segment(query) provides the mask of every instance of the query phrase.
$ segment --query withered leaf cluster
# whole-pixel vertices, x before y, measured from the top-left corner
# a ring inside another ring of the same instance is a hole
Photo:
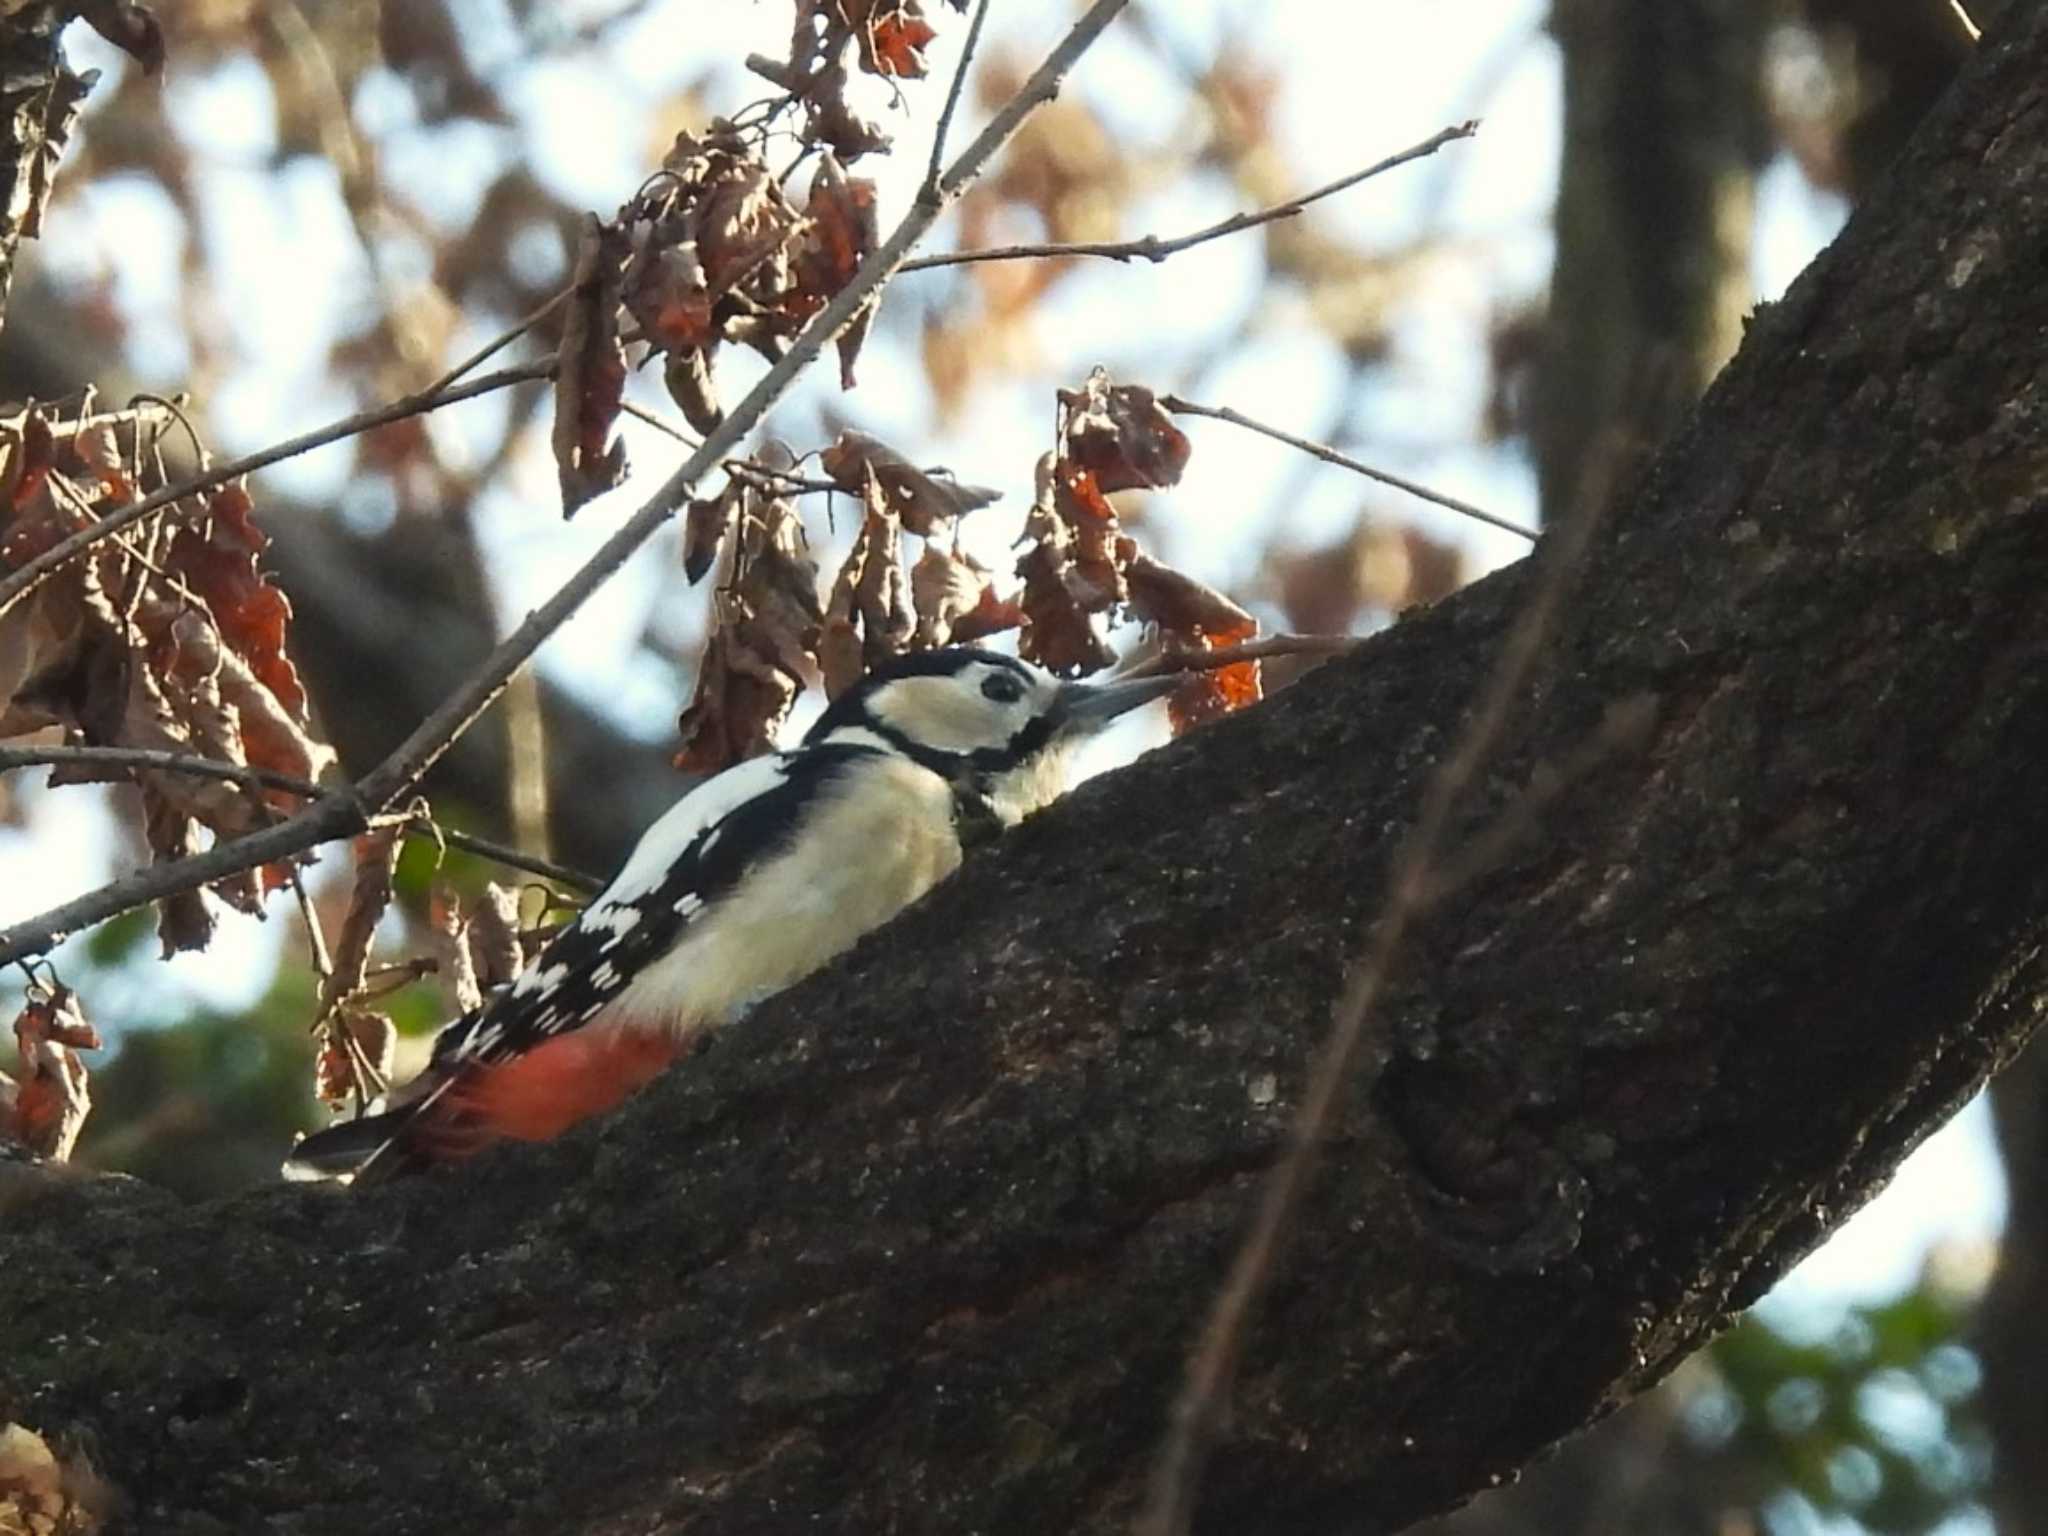
[[[1153,626],[1170,647],[1210,649],[1247,640],[1258,628],[1251,615],[1217,591],[1144,553],[1124,529],[1109,496],[1117,492],[1177,484],[1187,465],[1191,445],[1149,390],[1139,385],[1116,385],[1097,367],[1079,389],[1059,391],[1058,447],[1037,466],[1034,502],[1024,530],[1029,546],[1018,561],[1025,625],[1019,653],[1055,671],[1082,675],[1102,669],[1114,659],[1094,620],[1120,611]],[[1246,662],[1189,675],[1169,703],[1177,731],[1260,697],[1258,663]]]
[[[923,49],[936,35],[918,0],[796,0],[788,60],[749,59],[749,67],[787,92],[787,100],[801,105],[805,113],[803,140],[829,149],[847,164],[864,154],[887,150],[891,141],[875,124],[859,115],[846,100],[848,74],[844,60],[850,44],[860,70],[887,79],[922,78],[928,71]],[[956,10],[965,12],[967,0],[947,0]]]
[[[695,693],[679,721],[682,743],[676,765],[691,771],[709,773],[772,749],[776,731],[787,716],[815,663],[824,616],[818,595],[818,569],[807,553],[802,520],[791,500],[769,492],[749,477],[733,474],[718,498],[692,503],[686,514],[685,563],[693,582],[722,559],[724,565],[714,599],[712,629],[699,665]]]
[[[831,151],[823,152],[801,209],[792,201],[760,154],[757,137],[720,121],[702,137],[680,133],[660,170],[611,224],[587,220],[559,354],[554,445],[566,515],[619,482],[625,471],[624,447],[611,436],[621,407],[630,344],[642,347],[642,360],[661,357],[666,385],[691,426],[708,433],[722,418],[713,369],[717,350],[727,342],[748,345],[770,359],[852,278],[877,241],[874,183],[847,175]],[[843,384],[850,388],[870,309],[842,333],[838,343]]]
[[[74,992],[66,986],[34,986],[12,1027],[19,1058],[18,1077],[0,1073],[0,1142],[13,1142],[42,1157],[55,1161],[67,1160],[90,1110],[89,1073],[77,1052],[102,1048],[101,1037],[84,1015]]]
[[[233,483],[192,501],[178,502],[120,534],[97,541],[0,608],[0,739],[57,732],[66,743],[163,750],[315,780],[334,758],[311,731],[306,695],[285,647],[291,604],[259,568],[264,544],[247,490]],[[162,412],[146,409],[64,419],[33,408],[0,425],[0,569],[14,570],[102,516],[156,490],[164,480],[154,436],[165,424]],[[53,771],[52,783],[132,779],[140,786],[146,843],[159,861],[196,852],[212,837],[233,837],[266,824],[291,798],[229,781],[167,771],[69,767]],[[215,924],[200,893],[192,890],[162,902],[159,927],[166,953],[204,946]],[[216,893],[242,911],[257,912],[265,889],[281,877],[274,871],[251,871],[217,884]]]
[[[862,523],[821,604],[817,564],[808,556],[798,509],[774,488],[793,484],[786,469],[760,464],[735,467],[720,496],[691,502],[685,510],[683,554],[686,575],[694,583],[724,556],[710,634],[691,706],[683,713],[680,766],[707,773],[771,749],[778,729],[809,679],[818,678],[833,698],[881,661],[911,650],[976,640],[1022,623],[1022,610],[995,592],[992,574],[953,540],[960,518],[998,499],[995,490],[961,483],[942,470],[922,468],[869,434],[847,430],[819,458],[832,484],[859,498]],[[924,541],[915,564],[905,559],[906,532]]]

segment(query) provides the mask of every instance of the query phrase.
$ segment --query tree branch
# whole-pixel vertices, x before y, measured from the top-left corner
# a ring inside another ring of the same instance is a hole
[[[1126,1531],[1188,1343],[1305,1092],[1305,1070],[1400,842],[1533,580],[1524,562],[1404,620],[1265,704],[1094,782],[1000,841],[884,931],[720,1037],[619,1114],[566,1140],[358,1197],[287,1187],[192,1207],[133,1183],[0,1168],[0,1405],[24,1425],[88,1441],[142,1530],[501,1534],[677,1528],[708,1536],[817,1524],[850,1533]],[[1382,995],[1286,1266],[1248,1337],[1230,1432],[1211,1461],[1196,1531],[1385,1532],[1470,1495],[1664,1374],[1886,1181],[1899,1159],[2035,1032],[2048,986],[2048,803],[2035,790],[2048,742],[2048,394],[2041,388],[2038,210],[2048,193],[2048,9],[2011,6],[1892,179],[1747,340],[1698,413],[1616,508],[1449,836],[1461,842],[1574,758],[1618,699],[1655,698],[1651,739],[1550,798],[1540,827],[1416,926]]]
[[[1532,541],[1537,539],[1538,531],[1392,473],[1373,468],[1330,447],[1288,433],[1255,420],[1231,408],[1206,406],[1170,394],[1159,401],[1170,412],[1215,418],[1262,434],[1325,461],[1437,505]]]
[[[153,900],[360,830],[365,818],[400,800],[497,697],[515,671],[674,513],[702,475],[728,456],[796,377],[866,304],[948,204],[966,188],[1035,107],[1055,94],[1065,74],[1129,0],[1096,0],[942,177],[937,199],[915,201],[901,222],[759,381],[656,492],[554,595],[527,616],[456,693],[353,789],[345,811],[338,800],[324,801],[277,826],[190,857],[153,866],[0,932],[0,965],[47,950],[62,933]],[[116,517],[131,521],[149,508],[145,501],[95,526],[111,533]],[[449,391],[447,399],[480,388],[479,380]],[[8,583],[0,583],[0,612],[5,610]]]
[[[164,771],[216,778],[236,783],[250,793],[266,788],[316,800],[331,791],[318,783],[264,768],[157,749],[93,746],[0,747],[0,772],[32,766],[85,766]],[[442,843],[585,892],[596,892],[604,883],[596,877],[432,820],[415,818],[400,827],[407,837]]]
[[[934,268],[1010,260],[1096,256],[1122,262],[1139,259],[1157,263],[1196,245],[1293,216],[1315,203],[1401,165],[1432,155],[1449,143],[1473,136],[1481,125],[1475,119],[1440,130],[1426,140],[1293,199],[1263,209],[1235,214],[1195,231],[1167,239],[1151,234],[1129,241],[1020,244],[930,255],[905,261],[899,270],[906,273]]]

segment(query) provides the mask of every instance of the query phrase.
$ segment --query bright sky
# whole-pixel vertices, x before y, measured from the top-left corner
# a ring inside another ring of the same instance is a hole
[[[1547,275],[1558,142],[1558,60],[1541,31],[1542,0],[1464,0],[1450,29],[1440,7],[1332,5],[1323,0],[1154,0],[1148,16],[1191,59],[1232,47],[1282,69],[1281,133],[1304,187],[1332,179],[1469,116],[1485,120],[1479,137],[1322,204],[1317,216],[1368,245],[1394,247],[1426,230],[1452,237],[1456,255],[1437,264],[1397,329],[1395,360],[1370,400],[1362,457],[1519,520],[1536,520],[1534,477],[1518,452],[1472,447],[1485,384],[1479,361],[1489,311],[1500,296],[1539,293]],[[225,451],[243,451],[347,413],[355,403],[325,372],[326,348],[370,299],[372,278],[342,217],[331,170],[302,159],[276,179],[272,92],[255,65],[192,74],[172,59],[172,114],[203,158],[204,246],[222,276],[217,318],[240,343],[241,367],[207,385]],[[603,59],[483,57],[485,72],[507,77],[526,122],[508,133],[419,128],[396,81],[372,78],[355,102],[361,129],[377,139],[385,176],[462,224],[488,176],[521,155],[554,190],[606,212],[630,194],[655,158],[654,108],[712,60],[781,49],[785,8],[752,0],[662,0],[614,37]],[[1094,362],[1163,387],[1249,312],[1253,339],[1201,380],[1203,394],[1313,436],[1334,406],[1343,371],[1291,296],[1260,291],[1256,245],[1223,240],[1194,249],[1161,269],[1104,265],[1062,285],[1040,320],[1042,350],[1070,382]],[[821,441],[820,403],[969,480],[1023,491],[1047,430],[1042,379],[984,390],[956,429],[935,440],[914,327],[893,326],[947,280],[938,273],[902,283],[861,360],[862,388],[843,397],[821,369],[775,417],[778,432],[806,444]],[[1891,1190],[1807,1263],[1774,1304],[1811,1311],[1910,1281],[1932,1239],[1983,1240],[2001,1224],[2005,1190],[1980,1106],[1916,1152]],[[1358,482],[1335,472],[1309,476],[1281,515],[1266,510],[1273,490],[1301,469],[1289,449],[1216,423],[1193,423],[1194,466],[1156,514],[1167,557],[1219,583],[1243,572],[1282,514],[1292,543],[1315,543],[1350,525],[1362,502]],[[55,219],[32,259],[84,281],[106,275],[133,326],[139,367],[163,387],[185,387],[191,359],[172,319],[189,232],[161,192],[132,179],[102,187]],[[628,421],[633,480],[563,524],[544,442],[518,458],[512,481],[483,508],[503,613],[514,617],[546,595],[678,460],[674,443]],[[673,554],[660,549],[636,563],[542,652],[547,670],[651,735],[672,730],[680,679],[637,647],[649,617],[687,634],[695,610],[674,609]],[[28,791],[28,830],[0,832],[0,923],[17,919],[111,874],[117,849],[94,791]],[[230,915],[213,952],[108,983],[103,1019],[145,1022],[195,996],[232,1006],[258,994],[275,964],[275,931]],[[1168,152],[1181,88],[1143,45],[1113,28],[1074,81],[1126,142]],[[1781,162],[1764,176],[1755,263],[1759,298],[1774,297],[1837,227],[1842,213]],[[884,228],[905,204],[929,155],[930,130],[965,27],[947,10],[927,83],[908,87],[894,157],[859,167],[881,179]],[[1228,186],[1210,179],[1142,199],[1125,233],[1177,233],[1237,210]],[[389,513],[342,481],[349,459],[337,449],[280,466],[274,483],[372,520]],[[995,0],[990,44],[1036,56],[1064,25],[1066,9]],[[1419,504],[1401,509],[1436,536],[1462,538],[1481,567],[1518,557],[1521,542]],[[504,405],[489,399],[436,416],[432,427],[452,453],[487,442]],[[127,62],[74,27],[74,56],[114,76]],[[734,400],[756,372],[727,349],[720,392]],[[461,12],[484,36],[505,31],[493,0],[475,0]],[[989,514],[978,530],[999,553],[1014,526]],[[482,317],[455,349],[493,336],[507,317]],[[713,102],[737,106],[747,87],[724,76]],[[954,147],[980,125],[964,111]],[[563,4],[564,27],[592,7]]]

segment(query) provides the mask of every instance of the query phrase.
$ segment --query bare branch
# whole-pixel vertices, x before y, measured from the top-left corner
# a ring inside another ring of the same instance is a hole
[[[0,964],[48,949],[64,933],[144,903],[364,829],[372,816],[399,800],[499,695],[514,672],[676,511],[704,473],[726,458],[793,381],[862,309],[942,212],[978,175],[1036,107],[1056,94],[1066,73],[1129,1],[1096,0],[940,179],[937,198],[917,198],[891,236],[870,254],[847,285],[818,313],[742,401],[630,519],[558,591],[524,620],[448,701],[425,721],[350,793],[328,796],[290,820],[182,860],[155,865],[0,932]],[[552,364],[506,371],[450,391],[434,405],[521,378],[547,376]],[[431,407],[421,404],[380,418],[391,419]],[[279,448],[260,460],[265,464],[290,455]],[[132,521],[144,513],[131,507],[116,515]],[[8,594],[8,583],[0,583],[0,610]],[[111,533],[111,518],[95,526]]]
[[[1475,119],[1443,129],[1414,146],[1290,200],[1263,209],[1236,214],[1192,232],[1167,239],[1154,235],[1119,242],[1069,242],[1007,245],[920,257],[903,263],[902,272],[996,261],[1074,257],[1098,257],[1123,262],[1140,259],[1156,263],[1201,243],[1297,215],[1312,204],[1404,164],[1433,154],[1450,142],[1473,136],[1480,125]]]
[[[239,784],[247,793],[263,787],[318,801],[333,792],[323,785],[271,770],[156,749],[90,746],[0,747],[0,772],[31,766],[75,765],[146,769],[215,777]],[[407,837],[438,842],[586,892],[597,892],[605,882],[591,875],[419,816],[404,821],[402,830]]]
[[[935,129],[929,168],[920,194],[921,198],[934,199],[938,198],[944,151],[949,129],[968,77],[991,0],[978,0],[952,81]]]
[[[1539,536],[1538,531],[1387,471],[1376,469],[1325,445],[1293,435],[1253,419],[1229,407],[1208,407],[1170,394],[1160,399],[1160,404],[1174,413],[1212,417],[1265,435],[1322,460],[1460,514],[1534,542]]]

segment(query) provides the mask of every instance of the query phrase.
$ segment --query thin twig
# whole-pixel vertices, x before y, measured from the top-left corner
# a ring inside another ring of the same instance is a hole
[[[262,768],[156,749],[89,746],[55,746],[23,747],[0,746],[0,772],[31,766],[81,765],[162,771],[222,779],[235,783],[252,796],[263,787],[313,800],[325,799],[332,791],[314,782]],[[410,838],[442,842],[484,858],[588,892],[600,890],[605,882],[593,876],[419,816],[405,821],[401,830]]]
[[[1210,407],[1169,394],[1158,402],[1171,412],[1215,418],[1267,436],[1322,460],[1460,514],[1534,542],[1540,536],[1536,530],[1387,471],[1376,469],[1327,446],[1286,432],[1253,419],[1229,407]]]
[[[1140,259],[1157,263],[1198,244],[1297,215],[1314,203],[1399,166],[1433,154],[1451,142],[1473,136],[1480,125],[1475,119],[1446,128],[1414,146],[1292,199],[1262,209],[1238,213],[1197,230],[1170,239],[1150,234],[1133,240],[1113,242],[1063,242],[1009,245],[930,255],[905,262],[901,270],[905,273],[943,267],[999,261],[1072,257],[1097,257],[1123,262]]]
[[[514,385],[553,377],[553,360],[503,370],[436,392],[422,392],[351,416],[273,446],[212,467],[105,516],[8,573],[0,582],[0,615],[4,615],[19,598],[84,549],[164,507],[270,465],[387,424]]]
[[[656,414],[630,401],[621,400],[620,407],[622,412],[639,420],[692,449],[700,446],[699,440],[691,437]]]
[[[573,292],[573,287],[565,287],[532,311],[509,329],[448,371],[419,394],[428,398],[448,389],[464,376],[503,349],[515,342],[566,302]]]
[[[934,200],[938,198],[945,146],[950,126],[966,82],[990,5],[990,0],[978,0],[946,98],[936,125],[928,171],[919,196]]]
[[[512,674],[653,534],[667,524],[702,476],[730,454],[804,368],[852,321],[943,211],[978,175],[1036,107],[1056,94],[1066,73],[1129,1],[1094,0],[1021,88],[1005,103],[941,178],[937,199],[918,198],[888,237],[702,444],[554,595],[527,616],[458,690],[353,790],[327,796],[286,822],[180,860],[151,866],[0,932],[0,964],[51,948],[58,936],[159,898],[363,829],[375,814],[399,800],[494,701]],[[431,403],[439,405],[497,379],[496,387],[553,372],[550,364],[488,376]],[[381,420],[431,407],[417,405]],[[289,455],[275,449],[261,463]],[[129,521],[143,512],[124,508]]]
[[[1982,34],[1981,30],[1968,13],[1962,0],[1949,0],[1950,7],[1969,37],[1973,44],[1981,41]]]
[[[1193,1353],[1136,1529],[1143,1536],[1185,1536],[1199,1484],[1235,1380],[1248,1323],[1279,1261],[1363,1042],[1365,1023],[1411,926],[1422,915],[1431,892],[1430,878],[1456,802],[1493,752],[1610,498],[1616,454],[1596,460],[1575,514],[1566,520],[1524,608],[1504,638],[1500,654],[1454,750],[1430,778],[1415,823],[1391,860],[1378,920],[1334,1010],[1331,1030],[1315,1060],[1287,1147],[1265,1183],[1251,1229],[1239,1249]]]
[[[1344,635],[1276,635],[1257,640],[1210,649],[1177,649],[1162,652],[1118,674],[1118,680],[1221,669],[1245,662],[1304,655],[1325,656],[1346,653],[1364,643],[1360,637]]]

